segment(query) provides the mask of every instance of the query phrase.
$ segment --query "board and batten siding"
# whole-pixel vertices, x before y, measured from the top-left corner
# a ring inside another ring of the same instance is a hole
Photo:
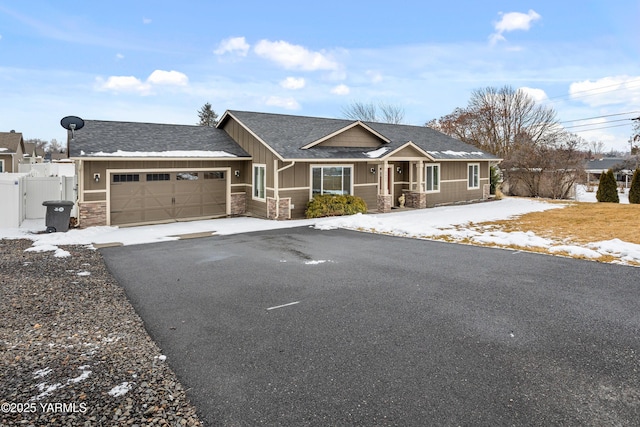
[[[318,144],[318,146],[345,147],[360,147],[374,150],[380,147],[385,142],[361,126],[355,126],[334,136]]]
[[[440,191],[436,193],[427,193],[427,207],[432,207],[438,205],[479,200],[483,198],[483,184],[489,184],[489,162],[485,161],[444,161],[440,162]],[[478,189],[468,189],[468,164],[479,164],[480,180]]]

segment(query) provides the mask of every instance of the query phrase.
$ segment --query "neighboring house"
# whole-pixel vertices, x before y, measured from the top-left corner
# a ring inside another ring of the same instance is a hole
[[[587,174],[587,183],[588,185],[595,181],[596,185],[598,183],[601,175],[611,169],[613,170],[616,181],[621,182],[629,181],[629,176],[633,175],[633,170],[625,169],[625,165],[628,163],[628,159],[622,158],[600,158],[602,159],[589,160],[585,166],[585,171]]]
[[[244,214],[273,219],[302,218],[308,201],[316,194],[352,194],[363,198],[371,210],[386,212],[399,205],[399,197],[404,195],[406,207],[419,208],[486,199],[489,193],[489,167],[500,159],[427,127],[385,124],[359,121],[237,111],[226,111],[215,128],[193,126],[85,120],[84,127],[68,137],[69,157],[77,162],[79,181],[79,208],[81,225],[127,225]]]
[[[50,162],[64,161],[68,159],[68,153],[65,151],[56,151],[54,152],[47,152],[45,155],[45,161]]]
[[[5,172],[18,172],[18,165],[24,161],[25,148],[22,133],[12,131],[10,132],[0,132],[0,173]]]
[[[37,147],[36,143],[24,142],[25,151],[24,155],[24,159],[25,163],[42,163],[44,154],[43,150]]]

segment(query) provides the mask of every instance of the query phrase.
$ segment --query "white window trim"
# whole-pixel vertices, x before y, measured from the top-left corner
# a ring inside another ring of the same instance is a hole
[[[266,183],[267,179],[267,175],[266,164],[252,163],[252,187],[251,191],[252,195],[252,199],[264,202],[266,201],[267,188]],[[264,188],[264,198],[261,198],[255,195],[256,184],[255,179],[256,177],[255,170],[256,166],[264,169],[264,180],[263,184]]]
[[[425,164],[424,177],[424,183],[425,193],[439,193],[440,191],[442,181],[441,180],[441,168],[440,163],[427,163],[429,164]],[[437,190],[427,190],[427,168],[430,167],[434,167],[432,166],[437,166],[437,178],[438,186]]]
[[[310,201],[314,196],[313,191],[313,168],[328,168],[332,167],[351,168],[351,177],[350,181],[349,196],[354,194],[353,187],[354,189],[354,177],[355,169],[353,164],[312,164],[309,169],[310,179],[309,184],[310,182],[309,191],[309,197]]]
[[[469,190],[473,190],[480,189],[480,164],[478,163],[467,163],[467,189]],[[470,167],[474,167],[474,171],[477,170],[477,186],[469,186],[471,175],[469,171]]]
[[[0,172],[6,172],[5,165],[5,161],[4,159],[0,159]]]

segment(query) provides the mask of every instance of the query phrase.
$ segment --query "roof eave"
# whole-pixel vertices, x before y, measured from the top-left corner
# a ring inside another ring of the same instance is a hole
[[[204,157],[149,157],[139,156],[135,157],[113,156],[72,156],[68,159],[73,160],[112,161],[173,161],[196,160],[216,161],[239,160],[253,160],[252,156],[242,156]]]
[[[222,117],[218,122],[216,128],[222,125],[222,123],[232,118],[249,133],[254,137],[270,151],[280,160],[284,162],[284,158],[269,144],[252,131],[252,130],[236,117],[228,110],[226,110]]]

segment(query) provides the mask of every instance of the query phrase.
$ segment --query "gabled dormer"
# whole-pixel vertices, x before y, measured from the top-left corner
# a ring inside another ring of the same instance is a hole
[[[377,132],[361,121],[356,121],[347,126],[306,145],[300,148],[305,149],[321,147],[340,147],[359,148],[374,149],[379,148],[390,142],[385,136]]]

